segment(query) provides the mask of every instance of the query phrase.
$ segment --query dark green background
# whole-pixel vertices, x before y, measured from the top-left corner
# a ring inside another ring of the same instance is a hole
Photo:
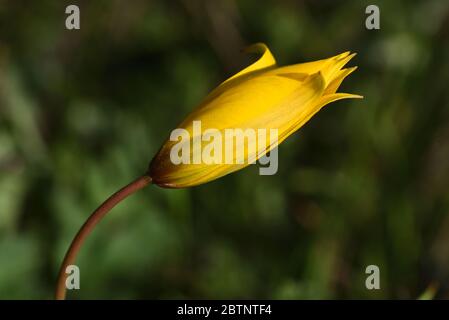
[[[279,148],[279,172],[273,176],[259,176],[256,165],[197,188],[167,191],[152,185],[121,204],[99,225],[80,252],[81,290],[69,293],[69,298],[281,298],[417,298],[431,282],[440,285],[436,298],[449,298],[449,2],[445,0],[400,1],[253,1],[124,1],[0,1],[0,298],[51,298],[59,264],[74,234],[93,209],[112,193],[145,171],[152,157],[173,128],[215,86],[250,62],[239,50],[249,43],[266,42],[281,65],[321,59],[349,50],[359,53],[350,64],[360,68],[343,83],[342,91],[365,95],[365,100],[343,100],[325,108]],[[81,31],[65,30],[65,5],[78,4],[81,10]],[[365,267],[373,263],[381,267],[381,290],[368,291],[365,287]],[[366,5],[378,4],[381,11],[381,30],[365,30]]]

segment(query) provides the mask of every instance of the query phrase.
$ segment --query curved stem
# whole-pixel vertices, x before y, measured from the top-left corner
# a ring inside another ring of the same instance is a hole
[[[59,272],[56,290],[56,299],[61,300],[65,299],[66,291],[66,281],[67,275],[65,271],[67,267],[75,262],[76,256],[84,241],[100,220],[117,204],[130,195],[150,184],[152,180],[150,176],[146,175],[143,175],[127,185],[112,195],[97,208],[86,221],[80,229],[73,240],[64,258]]]

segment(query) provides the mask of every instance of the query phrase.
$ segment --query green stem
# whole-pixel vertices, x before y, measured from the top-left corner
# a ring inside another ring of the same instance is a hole
[[[65,299],[66,293],[66,280],[67,276],[66,271],[67,266],[74,264],[77,255],[84,241],[101,219],[117,204],[130,195],[150,184],[152,181],[151,177],[147,175],[143,175],[127,185],[112,195],[97,208],[86,221],[80,229],[73,240],[64,258],[59,272],[56,290],[56,299],[61,300]]]

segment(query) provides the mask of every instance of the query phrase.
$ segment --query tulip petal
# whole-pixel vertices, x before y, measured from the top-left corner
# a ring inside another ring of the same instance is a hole
[[[323,96],[318,100],[313,109],[309,109],[307,113],[287,131],[279,137],[279,144],[283,141],[290,135],[296,131],[304,125],[311,118],[320,110],[326,105],[332,102],[339,101],[337,100],[352,98],[361,99],[364,97],[359,95],[354,94],[342,93],[336,93],[332,94]]]
[[[266,73],[273,73],[277,74],[286,73],[305,73],[310,75],[326,69],[330,65],[335,65],[336,62],[341,60],[349,56],[350,52],[348,51],[335,56],[330,58],[309,62],[280,67],[269,71]]]
[[[247,47],[247,48],[243,49],[243,52],[248,53],[254,53],[261,54],[261,57],[257,61],[226,80],[222,83],[225,83],[231,80],[246,74],[256,71],[262,70],[271,67],[276,66],[276,61],[274,57],[268,47],[263,43],[257,43]]]
[[[334,59],[331,59],[321,71],[323,72],[323,75],[327,84],[329,84],[338,76],[339,72],[343,67],[345,65],[356,55],[356,53],[352,53],[353,54],[346,55],[342,55],[338,56]]]
[[[344,79],[354,71],[358,68],[357,67],[353,67],[351,68],[346,68],[339,71],[337,75],[326,88],[325,92],[324,93],[325,95],[330,94],[336,93],[336,92]]]
[[[330,103],[333,102],[344,99],[354,98],[357,99],[363,99],[363,96],[355,94],[343,93],[336,93],[327,95],[321,97],[318,103],[319,108],[321,108]]]

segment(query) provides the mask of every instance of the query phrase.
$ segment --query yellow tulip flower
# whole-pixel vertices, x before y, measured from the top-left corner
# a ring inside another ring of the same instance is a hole
[[[225,81],[210,93],[204,100],[179,126],[190,138],[183,143],[195,145],[191,150],[193,155],[206,144],[203,139],[197,144],[200,133],[195,132],[195,122],[200,122],[203,130],[214,130],[220,134],[230,128],[277,131],[277,138],[274,142],[267,136],[260,136],[233,144],[233,148],[244,147],[243,162],[233,161],[222,163],[215,163],[208,161],[195,161],[188,163],[174,164],[171,158],[171,152],[177,141],[168,140],[153,159],[146,173],[115,193],[94,211],[78,232],[65,256],[60,269],[56,291],[56,299],[64,299],[66,289],[65,282],[67,278],[66,268],[75,262],[76,255],[85,239],[99,221],[116,205],[129,195],[152,183],[163,187],[174,188],[188,187],[205,183],[245,167],[271,150],[306,123],[312,116],[328,103],[345,98],[362,98],[358,95],[336,92],[344,79],[357,68],[342,68],[355,55],[347,52],[324,60],[282,67],[278,67],[272,54],[265,44],[256,44],[247,48],[248,52],[260,53],[261,57],[256,62]],[[238,156],[234,152],[231,160],[236,160]]]
[[[193,121],[201,121],[202,130],[215,129],[222,132],[228,128],[255,129],[277,129],[279,136],[276,142],[271,144],[267,140],[251,151],[246,150],[245,159],[257,159],[274,148],[303,125],[326,104],[338,100],[348,98],[362,98],[358,95],[336,92],[344,78],[354,71],[357,67],[342,69],[345,64],[355,55],[347,52],[328,59],[282,67],[278,67],[272,54],[265,44],[259,43],[249,47],[246,51],[261,53],[261,57],[256,62],[225,81],[209,94],[204,100],[178,127],[188,131],[190,139],[187,143],[193,144],[193,140],[199,138],[193,129]],[[149,173],[154,183],[163,187],[176,188],[188,187],[205,183],[218,178],[247,166],[252,161],[247,161],[243,164],[233,163],[220,163],[216,164],[204,163],[174,164],[170,157],[170,153],[177,141],[167,140],[150,164]],[[248,141],[249,146],[257,141]]]

